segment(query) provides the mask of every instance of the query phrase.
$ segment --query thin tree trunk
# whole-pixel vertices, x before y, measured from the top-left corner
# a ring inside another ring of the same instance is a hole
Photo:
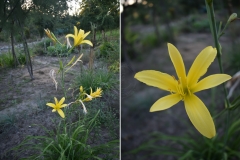
[[[23,45],[25,53],[26,64],[29,74],[31,78],[32,81],[34,79],[33,74],[32,64],[30,55],[27,43],[26,38],[23,31],[23,27],[20,21],[19,20],[18,18],[18,23],[21,29],[20,28],[20,33],[23,41]]]
[[[11,38],[10,36],[11,40],[12,52],[12,54],[14,62],[14,63],[15,68],[18,64],[19,66],[19,61],[18,60],[15,52],[14,43],[13,30],[13,26],[11,28]],[[12,26],[13,24],[14,26],[14,22],[12,22]]]

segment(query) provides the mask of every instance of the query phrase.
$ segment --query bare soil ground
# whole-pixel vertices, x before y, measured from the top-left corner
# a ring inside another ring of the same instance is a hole
[[[57,97],[59,99],[64,96],[60,86],[57,91],[53,82],[49,75],[49,71],[52,69],[58,70],[59,63],[57,57],[41,56],[35,56],[31,58],[33,63],[34,80],[31,80],[26,67],[24,66],[12,69],[0,69],[0,117],[1,122],[0,129],[0,159],[7,160],[15,160],[10,152],[5,155],[5,152],[17,145],[28,135],[44,135],[43,129],[38,125],[42,125],[48,128],[53,128],[55,124],[51,120],[60,116],[56,113],[52,113],[51,108],[48,109],[46,105],[47,102],[53,102],[53,97]],[[65,84],[66,82],[66,88],[69,88],[71,83],[73,80],[73,74],[67,74]],[[72,72],[80,72],[80,64],[78,64],[73,67]],[[64,58],[64,64],[70,60],[73,55],[72,56]],[[119,101],[115,102],[111,102],[115,104],[115,109],[118,109],[119,105]],[[107,135],[103,130],[102,136]],[[84,63],[84,67],[87,67],[86,61]],[[118,89],[114,92],[118,93]],[[99,63],[95,61],[96,64]],[[36,126],[32,124],[37,124]],[[25,153],[26,155],[29,153]]]
[[[194,128],[187,115],[182,102],[179,103],[171,108],[164,111],[150,113],[149,110],[152,104],[161,97],[168,94],[168,93],[153,87],[148,86],[134,79],[134,75],[139,71],[146,70],[156,70],[167,73],[176,77],[176,74],[169,56],[167,48],[167,44],[163,44],[157,48],[138,55],[143,57],[141,61],[131,61],[132,70],[129,69],[127,64],[122,63],[121,74],[121,93],[122,97],[121,110],[121,143],[122,159],[127,160],[138,159],[157,160],[155,159],[174,160],[176,159],[170,156],[146,156],[148,153],[139,152],[138,154],[129,154],[130,151],[138,147],[145,142],[151,140],[149,135],[155,132],[161,132],[170,135],[175,135],[177,136],[182,135],[191,129],[194,130],[194,133],[201,136]],[[192,33],[188,34],[182,34],[177,37],[176,42],[177,42],[176,46],[180,52],[183,58],[187,73],[194,60],[201,50],[208,46],[214,46],[211,34],[203,33],[200,34],[196,33]],[[206,90],[197,94],[207,106],[212,104],[211,98],[212,94],[211,90]],[[219,73],[217,58],[209,68],[207,73],[202,77],[205,77],[210,74]],[[219,98],[224,94],[217,94],[214,102],[219,109],[223,109],[223,101]],[[225,37],[221,37],[221,44],[224,49],[228,44],[228,39]],[[221,87],[217,87],[217,92],[223,93]],[[162,142],[158,145],[166,145],[166,142]],[[217,128],[217,132],[221,132],[221,129]],[[212,110],[210,109],[211,114],[213,114]],[[158,153],[161,155],[161,152]],[[225,62],[224,66],[226,66]]]

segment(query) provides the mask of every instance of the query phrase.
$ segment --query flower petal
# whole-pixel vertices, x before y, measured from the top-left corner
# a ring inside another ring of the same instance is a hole
[[[59,105],[62,105],[65,100],[65,97],[61,97],[63,98],[59,101]]]
[[[68,106],[67,104],[63,104],[58,108],[62,108]]]
[[[55,103],[56,105],[58,102],[58,101],[56,97],[54,97]]]
[[[90,33],[90,31],[88,32],[83,35],[83,39],[85,39]]]
[[[217,50],[211,46],[208,46],[200,52],[200,53],[196,58],[193,63],[188,73],[187,78],[189,87],[190,87],[196,84],[201,76],[202,76],[206,73],[208,68],[210,65],[214,60],[217,54]]]
[[[193,94],[190,96],[186,96],[184,101],[185,105],[185,108],[190,120],[197,130],[203,135],[208,138],[211,138],[215,136],[216,134],[215,126],[212,118],[208,110],[204,104],[198,97]]]
[[[230,76],[226,74],[213,74],[215,75],[211,75],[205,78],[200,81],[195,85],[191,88],[192,93],[207,89],[212,88],[221,84],[225,82],[230,79],[231,79],[231,76]]]
[[[60,109],[57,110],[59,114],[62,118],[65,118],[65,116],[64,112]]]
[[[56,108],[56,105],[52,103],[47,103],[46,105],[53,108]]]
[[[80,29],[78,35],[79,40],[81,38],[85,39],[83,38],[84,34],[84,30]]]
[[[85,40],[81,41],[80,45],[81,44],[85,43],[91,45],[89,46],[93,46],[92,42],[88,40]]]
[[[141,71],[135,74],[134,78],[135,78],[140,81],[150,86],[157,87],[163,90],[170,91],[176,91],[176,82],[172,76],[168,75],[168,74],[153,70],[144,70],[146,71]]]
[[[71,37],[75,39],[75,36],[72,34],[68,34],[64,37],[68,38],[66,37]]]
[[[181,100],[181,97],[177,94],[172,94],[161,98],[154,103],[150,109],[150,113],[151,112],[159,111],[167,109],[171,107],[177,103]]]
[[[53,109],[52,112],[56,112],[56,109]]]
[[[186,84],[186,75],[185,68],[182,57],[180,53],[175,46],[169,43],[168,44],[168,49],[170,57],[176,71],[178,78],[181,79],[182,82],[185,86]]]

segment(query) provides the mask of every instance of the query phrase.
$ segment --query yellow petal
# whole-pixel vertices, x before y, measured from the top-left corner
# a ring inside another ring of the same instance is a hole
[[[88,40],[84,40],[79,44],[81,44],[85,43],[91,45],[89,46],[93,46],[92,42]]]
[[[77,37],[78,33],[78,30],[76,26],[74,26],[74,37]]]
[[[55,108],[57,106],[55,104],[51,103],[47,103],[46,105],[50,107]]]
[[[75,47],[78,46],[81,39],[80,39],[77,37],[75,37],[74,40],[74,45]]]
[[[63,104],[58,108],[62,108],[68,106],[67,104]]]
[[[201,76],[202,76],[206,73],[208,68],[212,62],[213,62],[215,58],[217,53],[216,49],[211,46],[209,46],[202,50],[198,56],[197,56],[192,65],[188,73],[187,78],[188,83],[189,87],[190,87],[196,84]]]
[[[62,118],[65,118],[65,116],[64,112],[60,109],[57,110],[59,114]]]
[[[169,43],[168,44],[168,49],[170,57],[175,69],[179,79],[181,79],[181,80],[184,86],[185,84],[186,86],[186,75],[185,68],[182,57],[180,53],[175,46]]]
[[[65,97],[64,97],[59,101],[59,105],[63,104],[64,100],[65,102]]]
[[[75,36],[72,34],[68,34],[64,37],[68,38],[66,37],[71,37],[75,39]]]
[[[78,34],[78,38],[80,38],[85,39],[83,38],[84,34],[84,30],[80,29]]]
[[[56,109],[53,109],[52,112],[56,112]]]
[[[85,39],[90,33],[90,31],[88,32],[83,35],[83,39]]]
[[[175,92],[176,88],[176,82],[172,76],[168,75],[168,74],[153,70],[144,70],[146,71],[141,71],[135,74],[134,78],[135,78],[140,81],[150,86],[152,86],[157,87],[163,90],[169,91],[171,90]]]
[[[213,74],[215,75],[211,75],[203,79],[191,88],[192,93],[207,89],[212,88],[221,84],[225,82],[230,79],[231,79],[231,76],[230,76],[226,74]]]
[[[190,120],[197,130],[204,136],[208,138],[211,138],[215,136],[216,134],[215,126],[212,118],[208,110],[204,104],[198,97],[193,94],[190,96],[186,96],[184,101],[185,105],[185,108]]]
[[[150,113],[151,112],[159,111],[167,109],[171,107],[177,103],[181,100],[181,97],[177,94],[171,94],[159,99],[159,100],[154,103],[150,109]]]
[[[56,105],[58,102],[58,101],[56,97],[54,97],[55,103]]]

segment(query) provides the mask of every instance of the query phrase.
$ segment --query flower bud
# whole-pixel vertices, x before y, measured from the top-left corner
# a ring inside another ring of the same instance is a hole
[[[227,22],[228,23],[229,23],[235,20],[236,18],[237,20],[237,14],[236,13],[232,13],[229,18]]]

